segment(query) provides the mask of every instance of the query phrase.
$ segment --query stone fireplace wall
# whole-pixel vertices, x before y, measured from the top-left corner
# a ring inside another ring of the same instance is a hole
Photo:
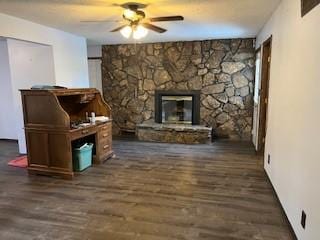
[[[254,71],[255,58],[254,39],[235,39],[231,40],[217,40],[186,42],[174,42],[147,44],[125,45],[109,45],[103,46],[102,51],[103,56],[102,61],[103,92],[106,100],[111,106],[114,122],[114,134],[118,134],[121,130],[134,131],[137,124],[145,122],[154,121],[154,96],[155,90],[201,90],[201,110],[200,117],[202,125],[212,127],[216,136],[244,139],[250,138],[252,126]]]

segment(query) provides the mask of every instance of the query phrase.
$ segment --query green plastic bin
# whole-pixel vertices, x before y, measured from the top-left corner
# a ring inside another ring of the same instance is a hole
[[[84,170],[92,165],[92,153],[93,145],[94,144],[90,143],[85,146],[78,148],[74,148],[73,151],[73,170],[77,172],[83,171]]]

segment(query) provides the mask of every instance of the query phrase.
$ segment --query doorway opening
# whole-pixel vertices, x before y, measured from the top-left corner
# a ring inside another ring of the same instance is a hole
[[[96,58],[88,58],[88,67],[89,75],[90,87],[98,89],[101,93],[103,93],[102,80],[102,72],[101,67],[102,61],[100,57]]]
[[[0,110],[2,114],[0,114],[0,139],[13,140],[18,140],[19,147],[19,151],[22,155],[26,153],[26,146],[24,128],[23,113],[20,93],[19,89],[28,89],[35,85],[55,85],[56,80],[55,75],[53,51],[52,46],[43,44],[16,39],[1,37],[0,42]]]

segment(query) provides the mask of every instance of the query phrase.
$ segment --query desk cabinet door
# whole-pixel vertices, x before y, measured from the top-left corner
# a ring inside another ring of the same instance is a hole
[[[49,134],[48,142],[49,160],[49,168],[53,170],[64,171],[72,171],[72,161],[71,144],[66,135],[67,134],[63,134],[53,133],[54,134]]]
[[[29,167],[36,167],[47,168],[49,164],[48,145],[48,135],[47,133],[39,132],[33,132],[27,131],[29,132],[26,132],[27,139],[28,153],[28,163]]]
[[[72,161],[71,144],[66,134],[62,133],[49,133],[33,131],[27,131],[28,159],[29,163],[29,167],[34,168],[39,168],[55,171],[72,172]]]

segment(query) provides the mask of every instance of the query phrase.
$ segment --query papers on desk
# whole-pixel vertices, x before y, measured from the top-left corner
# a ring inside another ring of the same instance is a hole
[[[79,124],[79,127],[87,127],[91,125],[90,123],[83,123]]]
[[[109,117],[101,116],[96,116],[95,119],[96,122],[105,122],[109,121]]]

